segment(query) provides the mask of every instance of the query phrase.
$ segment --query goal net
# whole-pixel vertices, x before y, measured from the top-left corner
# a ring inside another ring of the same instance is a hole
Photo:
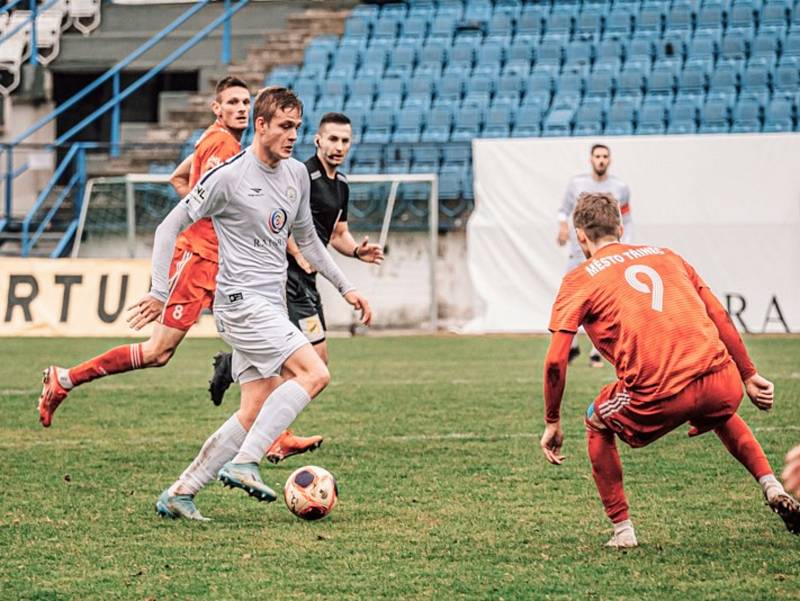
[[[438,323],[437,282],[437,257],[439,214],[438,181],[436,173],[422,174],[403,173],[399,174],[349,174],[350,194],[348,226],[358,243],[365,234],[388,250],[384,265],[379,266],[351,260],[333,252],[335,260],[370,301],[375,311],[375,326],[379,328],[436,330]],[[150,258],[153,231],[180,199],[170,184],[168,174],[131,174],[126,176],[93,178],[87,182],[76,239],[71,257],[128,257]],[[338,295],[323,278],[317,278],[329,327],[356,330],[355,316],[348,306],[333,297]]]

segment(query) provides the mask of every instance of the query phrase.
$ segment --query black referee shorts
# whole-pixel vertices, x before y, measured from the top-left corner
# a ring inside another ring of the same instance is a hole
[[[316,287],[316,276],[295,269],[289,268],[287,275],[287,303],[288,315],[291,321],[308,339],[314,345],[325,341],[326,325],[320,295]]]

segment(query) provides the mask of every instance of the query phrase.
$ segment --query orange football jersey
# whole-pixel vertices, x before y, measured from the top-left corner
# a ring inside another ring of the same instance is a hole
[[[193,188],[205,173],[240,152],[240,142],[234,137],[232,133],[216,121],[203,134],[195,146],[190,175],[190,187]],[[216,235],[210,218],[205,218],[198,221],[181,233],[176,244],[176,248],[190,251],[214,262],[218,262],[218,244]]]
[[[582,324],[598,351],[615,366],[618,378],[641,400],[656,400],[674,395],[699,376],[718,370],[732,360],[697,291],[708,286],[684,259],[670,249],[614,243],[601,248],[597,253],[565,276],[554,304],[549,327],[551,331],[577,332]]]

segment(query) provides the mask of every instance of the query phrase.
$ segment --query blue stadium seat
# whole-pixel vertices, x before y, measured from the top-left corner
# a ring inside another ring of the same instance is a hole
[[[429,108],[433,99],[433,95],[435,90],[433,75],[417,75],[409,80],[408,85],[408,94],[406,97],[404,106],[419,106],[423,108]]]
[[[265,80],[265,85],[277,85],[291,88],[299,72],[299,67],[292,65],[281,65],[272,69],[269,75]]]
[[[467,104],[479,106],[488,107],[495,87],[495,80],[481,76],[474,76],[467,81],[465,97],[462,104]]]
[[[397,20],[402,20],[407,16],[408,8],[407,4],[403,2],[391,2],[383,5],[380,14],[380,18],[393,18]]]
[[[431,24],[428,35],[428,40],[446,41],[448,42],[452,39],[458,18],[450,14],[437,14],[437,15]]]
[[[464,20],[469,21],[488,21],[491,17],[493,6],[491,0],[471,0],[465,5]]]
[[[513,16],[504,12],[495,12],[489,20],[488,29],[487,31],[489,36],[500,36],[511,35],[513,31]]]
[[[523,3],[519,0],[495,0],[494,5],[494,13],[503,13],[508,14],[515,19],[519,17],[523,9]]]
[[[585,86],[585,80],[583,75],[578,71],[572,71],[570,72],[564,72],[558,80],[556,86],[554,102],[556,101],[573,106],[577,107],[580,103]]]
[[[390,55],[389,65],[386,70],[386,75],[391,76],[395,76],[410,77],[416,64],[419,48],[417,44],[410,44],[403,41],[394,48]]]
[[[464,5],[463,0],[438,0],[437,5],[437,15],[451,15],[458,19],[462,18],[464,11]]]
[[[697,32],[712,32],[721,33],[723,29],[727,3],[719,2],[713,2],[705,1],[699,10],[696,20],[696,28]]]
[[[684,32],[678,31],[666,31],[656,45],[656,60],[666,58],[675,59],[679,61],[683,60],[687,51],[687,37]]]
[[[575,35],[584,38],[599,38],[600,34],[603,30],[603,20],[604,10],[600,7],[596,5],[584,4],[580,13],[579,13],[575,23]]]
[[[670,121],[667,129],[667,133],[672,134],[688,134],[697,132],[697,123],[698,109],[695,103],[691,102],[676,102],[673,106],[670,112]]]
[[[797,97],[800,92],[800,70],[797,65],[787,64],[781,64],[775,70],[773,74],[773,82],[774,90],[776,95],[791,96]]]
[[[390,140],[392,131],[394,116],[393,112],[389,110],[373,110],[367,115],[365,132],[362,137],[363,142],[367,144],[373,143],[376,144],[388,144]]]
[[[419,66],[430,65],[435,65],[441,73],[444,64],[447,62],[447,53],[448,45],[439,40],[433,40],[429,39],[422,48],[419,53]]]
[[[791,5],[784,0],[769,0],[762,6],[759,22],[759,32],[770,31],[778,33],[782,35],[787,29],[791,15]]]
[[[667,112],[666,107],[662,99],[656,98],[645,100],[639,112],[636,134],[641,135],[645,135],[662,134],[666,132],[666,120]]]
[[[734,3],[728,14],[727,23],[728,31],[740,31],[746,34],[749,38],[755,30],[756,20],[756,14],[751,4],[747,3]]]
[[[693,30],[694,9],[690,3],[677,1],[671,7],[668,14],[666,24],[666,30],[673,32],[677,31],[690,32]]]
[[[739,133],[750,132],[757,132],[761,130],[761,108],[759,103],[756,99],[748,98],[740,99],[734,110],[732,127],[730,131]]]
[[[609,33],[614,36],[629,36],[633,30],[635,21],[633,12],[631,8],[627,6],[621,6],[615,2],[605,21],[605,33],[608,37]]]
[[[574,70],[579,68],[587,72],[592,62],[592,58],[593,46],[591,42],[586,40],[574,40],[566,46],[565,53],[565,60],[564,69]]]
[[[774,98],[766,108],[763,132],[775,132],[792,131],[795,126],[794,111],[792,101],[786,98]]]
[[[328,79],[323,82],[320,92],[321,98],[342,97],[342,105],[344,97],[348,94],[349,88],[348,81],[340,78],[336,78],[332,79]]]
[[[552,109],[545,119],[542,134],[544,136],[569,136],[572,130],[572,126],[576,109],[568,107],[556,108]]]
[[[351,15],[345,22],[344,36],[348,38],[364,40],[368,40],[370,33],[370,20],[364,18],[360,16]]]
[[[586,97],[604,99],[610,100],[614,93],[616,85],[614,73],[612,70],[596,70],[589,76],[586,87]]]
[[[364,19],[369,22],[376,20],[380,11],[379,6],[372,4],[359,4],[354,7],[350,14],[349,18],[357,17]]]
[[[730,112],[729,103],[724,98],[709,98],[704,105],[701,112],[701,122],[699,130],[700,133],[727,133],[730,129]]]
[[[702,61],[707,63],[712,67],[714,63],[718,52],[718,44],[714,36],[702,33],[694,35],[689,45],[687,56],[687,60],[694,61]]]
[[[406,80],[401,77],[386,77],[378,83],[378,95],[373,104],[375,110],[383,109],[396,110],[401,106],[406,92]]]
[[[522,76],[517,74],[507,74],[500,77],[496,84],[495,97],[495,101],[514,106],[518,105],[524,89],[525,82]]]
[[[688,61],[685,66],[679,77],[678,90],[679,95],[690,95],[700,97],[704,96],[706,92],[708,84],[708,70],[707,63],[700,61],[696,62]]]
[[[523,11],[517,23],[517,35],[529,38],[538,42],[541,37],[544,30],[544,19],[543,14],[537,6],[535,10]],[[527,7],[533,5],[524,5]]]
[[[741,31],[729,30],[723,38],[720,50],[720,59],[727,60],[745,60],[747,57],[747,41],[750,35]]]
[[[407,18],[418,17],[424,17],[429,20],[432,20],[436,13],[436,3],[431,0],[418,0],[409,2]]]
[[[537,49],[536,66],[537,69],[547,69],[555,73],[559,72],[563,58],[563,41],[559,39],[545,38]]]
[[[498,70],[505,57],[505,45],[495,41],[486,41],[478,50],[477,55],[476,66],[487,65],[498,65]]]
[[[449,54],[448,67],[453,66],[458,66],[462,67],[466,70],[471,70],[475,60],[475,44],[464,41],[460,41],[455,43],[450,49]]]
[[[512,137],[537,137],[541,135],[542,108],[536,105],[521,106],[517,113],[512,133]]]
[[[533,44],[528,41],[517,39],[508,48],[506,52],[506,63],[504,67],[504,72],[529,73],[532,65],[535,60],[535,48]]]
[[[396,128],[392,135],[391,141],[394,143],[416,143],[420,141],[421,132],[424,125],[424,116],[423,109],[416,107],[403,108],[398,114]]]
[[[377,146],[365,144],[361,144],[353,149],[351,173],[373,173],[380,172],[382,162],[381,149]]]
[[[770,94],[770,72],[768,66],[761,64],[749,64],[746,68],[742,76],[741,83],[741,93],[751,96],[759,98],[762,106],[766,104]]]
[[[436,172],[439,168],[441,149],[440,144],[417,144],[412,147],[413,160],[411,169],[413,173],[432,172]],[[449,138],[449,129],[447,134]]]
[[[605,135],[630,135],[634,133],[634,123],[636,116],[637,101],[623,98],[615,100],[608,112],[605,130]]]
[[[723,93],[735,96],[738,92],[742,67],[742,61],[732,61],[724,62],[720,61],[711,76],[709,87],[709,92]]]
[[[676,77],[671,69],[662,68],[660,69],[654,69],[648,78],[647,93],[650,96],[665,96],[671,99],[674,95],[676,84]]]
[[[590,136],[601,135],[604,130],[604,105],[598,101],[589,100],[585,102],[578,108],[575,119],[575,125],[573,131],[573,135],[578,136]]]
[[[444,170],[439,173],[438,183],[439,185],[439,195],[441,199],[457,199],[461,197],[462,189],[462,182],[464,175],[461,171],[449,170]]]
[[[624,54],[624,47],[621,41],[616,38],[607,38],[595,45],[595,57],[594,70],[601,66],[611,68],[616,74],[620,71]]]
[[[546,37],[558,38],[564,41],[568,40],[572,33],[574,22],[574,16],[571,12],[555,10],[550,16],[547,22]]]
[[[653,4],[647,4],[643,5],[636,19],[636,33],[645,32],[653,34],[657,36],[662,32],[664,18],[663,5],[660,3]]]
[[[371,37],[372,39],[395,40],[397,37],[399,29],[400,21],[390,16],[385,17],[382,13],[381,15],[374,25]]]
[[[293,90],[300,99],[307,105],[312,106],[315,104],[319,89],[319,85],[316,79],[306,79],[304,78],[296,80],[293,86]]]
[[[443,165],[455,166],[461,169],[468,168],[471,164],[471,143],[457,143],[453,142],[443,146],[442,151],[442,161]]]
[[[525,95],[522,102],[523,105],[536,105],[543,109],[547,109],[550,103],[554,86],[554,82],[552,74],[548,72],[535,70],[524,84],[525,90]]]
[[[421,142],[448,142],[450,138],[450,133],[452,128],[453,114],[453,109],[449,106],[436,106],[431,109],[427,115],[426,125],[421,137]]]
[[[381,77],[387,64],[389,49],[384,46],[372,46],[367,48],[362,57],[362,65],[359,73],[363,72],[365,67],[370,67],[372,72]]]
[[[787,57],[796,57],[800,58],[800,29],[796,30],[793,30],[789,32],[784,40],[782,48],[782,61]],[[798,7],[795,14],[800,14],[800,5]]]
[[[762,62],[773,68],[777,62],[778,55],[780,48],[780,42],[781,36],[774,31],[769,31],[761,30],[751,42],[749,62]]]
[[[355,144],[360,143],[366,119],[364,110],[350,110],[346,113],[351,121],[351,125],[353,133],[353,143]]]
[[[510,136],[511,128],[513,121],[513,114],[509,106],[496,106],[489,109],[481,136],[484,137],[506,138]]]
[[[454,127],[450,137],[450,141],[468,141],[479,136],[483,120],[483,111],[477,107],[467,106],[469,107],[463,107],[458,112],[455,117]]]
[[[418,16],[411,16],[401,23],[401,28],[402,32],[400,38],[403,40],[424,40],[427,35],[429,18],[420,15]]]
[[[626,48],[626,64],[632,61],[646,63],[649,68],[655,55],[655,46],[652,38],[646,37],[639,37],[635,36],[628,41]]]
[[[440,79],[436,87],[436,96],[434,102],[435,106],[444,104],[453,105],[459,105],[464,91],[464,76],[457,74],[447,74]]]
[[[646,84],[645,73],[643,69],[636,65],[630,65],[626,64],[619,77],[617,83],[617,96],[623,98],[631,98],[638,101],[642,98]]]

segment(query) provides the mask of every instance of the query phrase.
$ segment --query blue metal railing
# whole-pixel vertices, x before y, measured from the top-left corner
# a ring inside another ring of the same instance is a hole
[[[193,47],[220,25],[224,26],[221,55],[221,62],[229,65],[231,57],[231,18],[250,1],[240,0],[234,3],[230,0],[224,0],[224,11],[156,65],[124,89],[120,89],[120,73],[133,62],[160,42],[208,4],[211,0],[199,0],[158,33],[89,85],[46,116],[41,118],[12,140],[5,148],[6,157],[4,178],[5,182],[5,218],[0,221],[0,233],[12,218],[13,192],[14,180],[29,169],[29,163],[14,168],[14,148],[25,142],[31,135],[62,114],[110,79],[112,80],[113,97],[56,140],[51,148],[61,146],[82,129],[110,110],[112,111],[111,141],[110,154],[115,157],[119,155],[121,103],[146,83]],[[50,191],[63,172],[57,171],[48,187]],[[83,176],[85,180],[85,165],[81,165]],[[39,208],[35,206],[25,219]],[[56,1],[51,0],[46,7]]]
[[[58,244],[51,254],[53,258],[60,256],[77,229],[80,212],[80,205],[86,180],[85,157],[85,145],[81,143],[75,143],[69,150],[55,172],[50,182],[39,194],[36,201],[23,220],[21,236],[21,256],[27,257],[51,222],[53,218],[73,190],[77,186],[73,211],[73,217]],[[54,202],[33,232],[31,232],[38,212],[44,205],[53,190],[56,183],[74,162],[74,171],[67,184],[59,193]]]

